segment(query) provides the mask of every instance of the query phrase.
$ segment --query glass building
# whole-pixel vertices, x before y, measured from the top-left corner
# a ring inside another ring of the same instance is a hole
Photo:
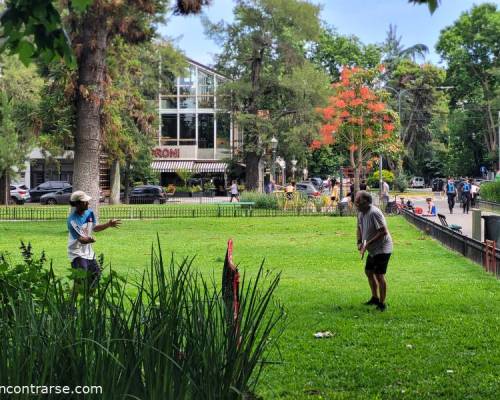
[[[165,82],[160,85],[159,106],[160,123],[157,146],[153,150],[153,169],[161,173],[161,184],[167,184],[175,180],[175,172],[180,169],[186,169],[198,175],[224,174],[227,166],[225,160],[231,159],[242,143],[237,131],[232,123],[231,114],[217,107],[217,88],[228,79],[211,69],[188,58],[188,66],[183,76],[173,78],[173,82]]]

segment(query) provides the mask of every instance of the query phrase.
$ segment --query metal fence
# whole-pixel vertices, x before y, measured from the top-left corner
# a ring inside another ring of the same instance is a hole
[[[455,232],[450,229],[423,217],[417,215],[407,210],[403,210],[403,217],[422,231],[436,239],[449,248],[459,253],[478,264],[482,266],[486,269],[487,262],[486,255],[486,244]],[[489,271],[495,274],[497,278],[500,278],[500,250],[495,248],[495,253],[496,265],[493,271]]]
[[[219,217],[276,217],[299,216],[340,216],[338,210],[325,209],[319,210],[313,207],[293,209],[263,209],[237,203],[221,203],[219,204],[189,205],[172,205],[168,204],[147,206],[102,206],[99,210],[100,219],[149,219],[174,218]],[[27,207],[22,206],[0,207],[0,221],[32,221],[65,220],[70,212],[70,207],[52,206]],[[344,212],[343,215],[352,215],[352,212]]]

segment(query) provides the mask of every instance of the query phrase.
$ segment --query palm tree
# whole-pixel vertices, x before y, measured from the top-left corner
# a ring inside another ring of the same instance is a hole
[[[392,71],[399,63],[401,61],[405,59],[410,59],[415,62],[418,57],[424,59],[426,54],[429,52],[429,48],[423,44],[418,44],[405,48],[402,44],[402,36],[397,36],[397,26],[390,24],[386,39],[382,46],[384,51],[384,56],[383,61],[389,71]]]

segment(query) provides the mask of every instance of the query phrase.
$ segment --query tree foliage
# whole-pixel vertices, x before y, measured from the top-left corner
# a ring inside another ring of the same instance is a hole
[[[330,27],[322,28],[318,42],[312,45],[311,56],[312,61],[323,68],[330,76],[333,81],[338,80],[342,68],[346,66],[353,67],[373,68],[377,66],[381,63],[382,52],[380,46],[372,44],[364,45],[359,38],[353,35],[349,36],[342,35]]]
[[[1,126],[0,143],[0,179],[2,183],[0,190],[0,201],[5,204],[10,196],[8,189],[10,179],[16,177],[18,171],[23,169],[24,163],[28,156],[40,127],[39,121],[36,116],[36,112],[40,99],[40,91],[43,81],[37,72],[35,66],[25,67],[16,56],[9,57],[2,54],[0,58],[0,65],[2,65],[2,76],[0,80],[0,122]]]
[[[500,49],[500,12],[495,4],[490,3],[475,6],[468,12],[463,13],[455,23],[442,31],[436,49],[448,66],[447,73],[447,84],[453,86],[451,92],[451,106],[456,107],[469,107],[476,111],[476,115],[483,117],[483,127],[480,131],[491,158],[496,158],[498,145],[495,109],[498,105],[498,93],[500,86],[500,82],[498,73]]]
[[[366,70],[355,67],[351,68],[346,67],[341,71],[341,80],[333,85],[334,94],[329,100],[329,105],[321,110],[325,123],[321,129],[321,139],[313,141],[312,146],[316,148],[338,142],[348,150],[350,163],[355,172],[355,186],[359,189],[359,176],[364,165],[370,164],[373,156],[381,154],[390,154],[394,156],[400,151],[396,130],[398,121],[397,114],[390,110],[383,100],[383,93],[378,93],[372,88],[379,72],[375,70]]]
[[[317,115],[313,112],[314,107],[324,102],[328,91],[328,78],[323,72],[319,71],[306,60],[305,53],[309,42],[317,39],[320,32],[319,16],[319,8],[306,1],[298,0],[245,0],[238,2],[234,10],[234,22],[230,24],[222,22],[216,24],[206,23],[208,33],[222,45],[222,52],[217,57],[216,68],[233,80],[222,88],[220,101],[235,112],[235,118],[239,128],[243,130],[247,185],[250,189],[257,189],[260,178],[260,163],[272,136],[276,134],[280,143],[279,152],[289,153],[285,144],[289,145],[296,152],[305,149],[297,144],[309,141],[317,127]]]

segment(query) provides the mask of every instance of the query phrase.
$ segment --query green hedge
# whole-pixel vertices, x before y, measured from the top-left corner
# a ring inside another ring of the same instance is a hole
[[[255,208],[266,209],[279,209],[278,198],[276,195],[272,194],[271,195],[258,192],[248,191],[244,191],[240,196],[240,201],[247,202],[255,202]]]
[[[500,181],[497,181],[493,182],[483,183],[480,188],[480,195],[481,199],[494,202],[499,202],[500,204]]]

